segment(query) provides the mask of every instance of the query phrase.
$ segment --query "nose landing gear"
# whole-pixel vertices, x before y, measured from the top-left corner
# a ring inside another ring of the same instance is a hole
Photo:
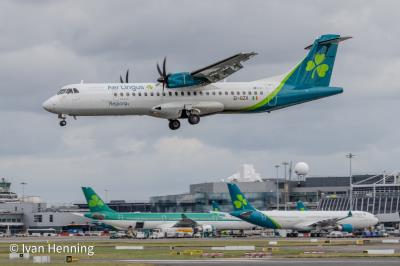
[[[63,127],[67,125],[66,119],[66,115],[62,114],[60,114],[59,113],[58,118],[62,120],[59,122],[59,124],[62,128]]]

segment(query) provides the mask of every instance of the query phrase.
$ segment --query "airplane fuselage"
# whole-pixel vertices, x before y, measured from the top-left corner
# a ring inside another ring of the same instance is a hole
[[[123,213],[93,214],[89,213],[84,216],[100,221],[105,224],[109,225],[122,230],[126,230],[131,226],[132,228],[151,229],[156,229],[172,227],[177,223],[182,220],[182,213]],[[249,230],[255,228],[256,226],[226,213],[216,212],[210,213],[183,213],[186,217],[194,221],[200,226],[209,225],[218,230]],[[101,217],[101,219],[97,218]]]
[[[272,211],[254,211],[251,216],[242,217],[242,219],[260,226],[277,229],[291,229],[301,231],[309,231],[318,228],[317,224],[320,224],[320,228],[326,228],[333,229],[338,226],[349,226],[353,229],[363,229],[374,225],[378,223],[378,219],[371,213],[360,211],[352,211],[350,217],[348,211],[280,211],[274,210]],[[334,221],[338,221],[333,224],[325,224],[323,222]],[[257,215],[257,212],[264,214],[262,215]]]

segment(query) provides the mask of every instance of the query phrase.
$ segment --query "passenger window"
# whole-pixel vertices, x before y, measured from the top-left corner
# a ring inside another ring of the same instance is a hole
[[[116,98],[118,94],[116,93],[114,93],[114,95]]]
[[[238,95],[240,95],[240,92],[238,91],[235,93]]]
[[[189,96],[192,94],[188,91],[187,94]]]
[[[213,90],[212,95],[216,95],[216,92],[214,91]]]
[[[260,91],[260,95],[263,95],[263,91]]]
[[[250,90],[248,93],[248,95],[251,95],[252,94]]]
[[[222,93],[223,92],[219,91],[219,95],[222,95]]]
[[[203,91],[200,91],[199,94],[202,95],[203,95]]]
[[[254,95],[257,95],[257,91],[254,91]]]
[[[182,90],[181,95],[182,96],[184,96],[184,92]]]
[[[244,95],[246,95],[246,92],[244,91],[241,93]]]
[[[178,96],[178,92],[175,92],[175,96]]]
[[[169,96],[172,96],[172,92],[169,92]]]
[[[194,90],[193,95],[196,96],[197,94],[196,90],[195,92]]]
[[[120,95],[121,97],[125,95],[121,92]]]
[[[231,95],[234,95],[234,91],[231,91]]]
[[[144,96],[147,96],[147,92],[144,92]]]
[[[135,94],[136,93],[132,92],[132,96],[135,96]]]
[[[164,96],[166,96],[166,93],[164,92],[161,94]]]
[[[228,95],[228,91],[225,91],[225,95]]]
[[[138,96],[141,96],[141,93],[139,91]]]
[[[73,88],[73,92],[75,93],[79,93],[79,91],[75,88]]]
[[[154,93],[152,92],[149,94],[152,96],[154,96]]]
[[[129,96],[131,94],[128,92],[127,91],[126,96]]]
[[[158,96],[160,96],[160,93],[158,92],[155,94]]]
[[[209,94],[209,92],[206,92],[207,97]]]

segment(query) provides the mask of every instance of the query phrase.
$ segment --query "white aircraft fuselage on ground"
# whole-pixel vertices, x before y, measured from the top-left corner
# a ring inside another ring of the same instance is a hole
[[[362,211],[284,211],[277,210],[267,211],[260,211],[253,207],[248,201],[237,185],[238,184],[228,183],[228,190],[229,190],[234,210],[231,215],[258,226],[274,229],[289,229],[301,231],[322,230],[337,230],[350,232],[370,227],[375,225],[380,221],[373,214]]]
[[[44,102],[43,109],[59,115],[61,127],[66,125],[66,116],[97,116],[120,115],[144,115],[168,119],[170,129],[176,129],[180,127],[179,119],[187,119],[190,124],[198,124],[201,117],[221,113],[244,113],[267,112],[341,93],[344,92],[342,88],[329,86],[337,49],[339,42],[348,38],[337,35],[323,35],[306,49],[311,49],[306,57],[288,73],[283,75],[249,82],[216,82],[242,68],[241,63],[252,57],[256,53],[241,53],[207,67],[191,73],[185,72],[166,75],[164,60],[163,71],[158,67],[161,76],[156,83],[83,83],[64,86],[58,93]]]

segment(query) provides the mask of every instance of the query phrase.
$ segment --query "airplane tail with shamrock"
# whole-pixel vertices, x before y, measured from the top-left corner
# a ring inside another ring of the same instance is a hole
[[[315,40],[313,44],[304,48],[310,51],[301,63],[294,68],[292,73],[286,83],[290,85],[294,86],[298,89],[314,87],[325,87],[329,86],[332,73],[339,43],[352,37],[341,37],[340,35],[332,34],[327,34],[321,36]]]
[[[255,209],[247,200],[236,184],[230,183],[228,183],[228,188],[231,198],[234,210],[236,211],[249,210],[255,210]]]
[[[272,80],[278,82],[278,85],[268,98],[248,110],[261,111],[275,110],[314,100],[339,94],[343,92],[343,87],[330,87],[330,82],[339,43],[350,38],[334,34],[325,34],[316,39],[312,45],[305,47],[309,51],[305,58],[299,63],[289,72],[281,76],[276,77]],[[272,81],[270,77],[264,80],[267,84]]]
[[[82,187],[82,190],[86,199],[90,212],[94,213],[103,212],[115,212],[115,211],[108,207],[106,203],[101,199],[91,187]]]
[[[234,211],[230,213],[231,215],[253,224],[264,227],[269,228],[278,229],[282,226],[276,221],[274,219],[253,207],[248,201],[237,185],[232,183],[227,183]]]

